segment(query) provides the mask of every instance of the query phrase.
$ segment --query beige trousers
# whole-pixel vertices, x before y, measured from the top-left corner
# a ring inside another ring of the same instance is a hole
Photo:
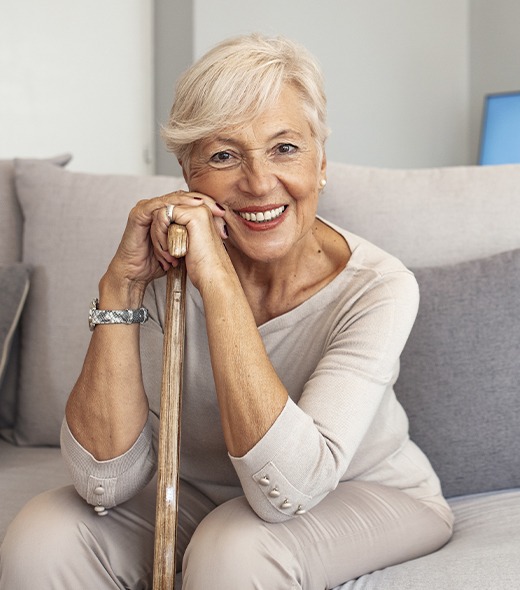
[[[452,521],[449,510],[429,506],[413,499],[401,491],[365,482],[343,482],[309,513],[280,524],[265,523],[254,514],[242,496],[216,507],[204,496],[187,484],[181,486],[178,551],[183,555],[183,590],[287,590],[291,589],[324,590],[369,572],[432,552],[447,542],[451,535]],[[142,590],[151,588],[155,507],[155,489],[153,481],[143,492],[130,501],[109,511],[108,516],[100,517],[69,487],[49,491],[31,500],[10,526],[0,552],[0,590],[94,590],[125,589]]]

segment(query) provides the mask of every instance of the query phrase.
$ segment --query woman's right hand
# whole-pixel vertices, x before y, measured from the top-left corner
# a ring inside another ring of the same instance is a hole
[[[160,221],[166,228],[170,222],[166,214],[166,205],[171,204],[177,205],[181,204],[196,207],[202,205],[203,201],[200,197],[192,196],[182,190],[158,197],[139,201],[131,211],[119,246],[102,280],[102,285],[114,291],[118,291],[122,306],[140,306],[146,287],[151,281],[164,275],[166,271],[163,265],[156,257],[150,236],[150,230],[152,223]]]

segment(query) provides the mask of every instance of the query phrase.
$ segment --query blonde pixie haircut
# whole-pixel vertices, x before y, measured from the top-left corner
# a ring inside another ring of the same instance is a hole
[[[269,38],[256,33],[223,41],[207,53],[185,72],[177,82],[175,98],[167,125],[163,126],[162,133],[167,149],[175,154],[180,161],[187,165],[195,144],[202,139],[209,138],[226,128],[243,126],[276,101],[284,84],[291,84],[300,94],[320,156],[329,131],[326,124],[326,102],[321,71],[315,59],[305,48],[283,37]]]

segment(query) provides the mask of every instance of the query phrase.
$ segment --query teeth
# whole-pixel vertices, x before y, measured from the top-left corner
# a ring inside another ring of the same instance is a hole
[[[244,212],[245,213],[239,212],[238,213],[244,220],[260,223],[266,221],[270,221],[277,218],[284,212],[286,206],[280,206],[280,207],[267,211],[254,213]]]

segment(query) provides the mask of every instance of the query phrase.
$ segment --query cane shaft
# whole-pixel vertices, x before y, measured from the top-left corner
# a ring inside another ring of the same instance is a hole
[[[160,410],[157,492],[154,559],[153,590],[174,590],[176,567],[176,547],[178,512],[182,385],[185,327],[185,305],[186,271],[184,259],[180,258],[178,266],[169,269],[167,275],[167,291],[163,354],[163,371]],[[186,254],[186,229],[171,225],[170,239],[183,241],[185,246],[176,252]],[[178,236],[172,238],[174,231]]]

